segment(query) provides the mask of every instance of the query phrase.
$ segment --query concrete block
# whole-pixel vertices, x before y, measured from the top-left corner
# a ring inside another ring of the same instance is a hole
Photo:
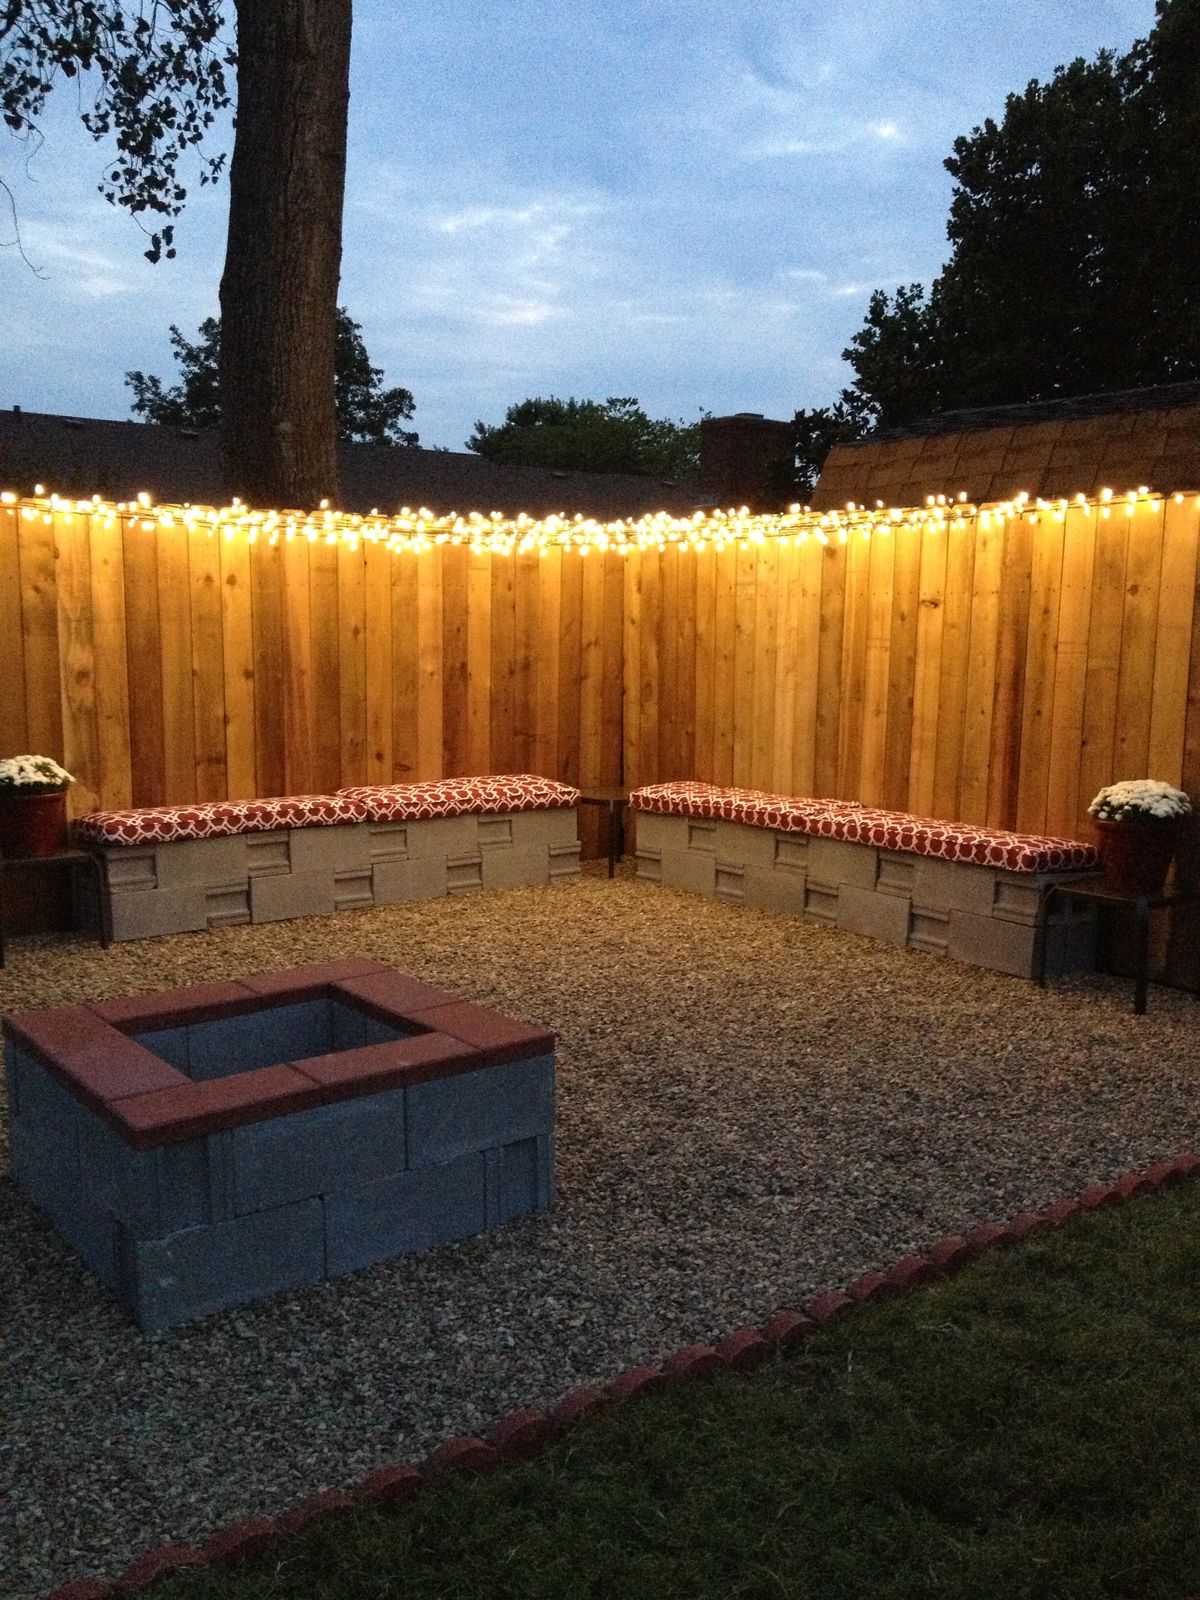
[[[394,1089],[306,1110],[231,1130],[235,1214],[243,1215],[316,1195],[328,1195],[393,1176],[405,1168],[405,1090]]]
[[[188,1027],[186,1025],[138,1032],[132,1035],[142,1046],[170,1065],[185,1073],[189,1071]]]
[[[372,906],[374,902],[373,879],[373,869],[368,866],[365,870],[341,873],[336,873],[334,877],[334,897],[335,909],[340,911]]]
[[[688,849],[684,851],[663,851],[661,863],[661,881],[668,886],[712,897],[715,893],[716,858],[714,854],[699,850]]]
[[[950,914],[949,910],[919,908],[914,905],[912,909],[909,937],[909,948],[944,956],[947,952],[949,934]]]
[[[831,886],[843,884],[870,890],[874,890],[877,874],[877,851],[875,847],[847,841],[809,837],[807,869],[810,880]]]
[[[477,843],[480,850],[492,848],[510,849],[514,844],[513,827],[513,815],[486,815],[478,817]],[[542,841],[535,839],[530,841],[535,844]]]
[[[458,857],[472,855],[478,852],[478,818],[474,815],[410,821],[407,825],[407,840],[409,855],[416,857]]]
[[[245,835],[248,877],[253,878],[260,876],[286,874],[291,872],[290,839],[290,830],[281,829],[266,833]]]
[[[808,870],[808,851],[809,839],[807,835],[796,833],[778,833],[774,835],[774,858],[773,865],[781,872],[794,872],[801,875],[806,875]]]
[[[408,856],[407,833],[407,824],[403,822],[367,823],[370,860],[375,863],[404,859]]]
[[[946,953],[952,958],[998,971],[1027,978],[1033,975],[1034,929],[1023,923],[997,918],[983,918],[966,911],[952,910],[950,914],[950,928]]]
[[[715,823],[715,848],[718,859],[743,865],[773,866],[775,857],[775,835],[770,829],[718,819]]]
[[[296,917],[329,914],[335,909],[332,874],[327,872],[299,873],[252,877],[250,888],[252,921],[257,924]]]
[[[257,1298],[318,1281],[324,1274],[325,1257],[323,1208],[320,1199],[311,1199],[208,1226],[185,1230],[158,1240],[134,1240],[122,1232],[118,1244],[118,1291],[144,1331],[156,1331]]]
[[[369,825],[364,823],[350,823],[341,825],[315,826],[289,829],[289,853],[292,873],[361,873],[370,871],[372,841]]]
[[[549,848],[544,844],[537,845],[483,850],[482,855],[482,885],[487,891],[547,883],[549,876]]]
[[[328,999],[315,999],[188,1025],[188,1073],[197,1082],[328,1053],[333,1047],[331,1004]]]
[[[684,818],[637,810],[633,815],[636,821],[637,853],[650,855],[665,850],[686,848],[687,822]]]
[[[840,929],[874,938],[904,947],[908,944],[910,903],[893,893],[881,893],[842,883],[838,897],[837,924]]]
[[[998,871],[994,876],[994,896],[992,911],[994,917],[1022,923],[1031,926],[1037,921],[1041,903],[1043,885],[1046,880],[1032,874],[1012,874]]]
[[[407,1164],[413,1168],[449,1161],[467,1152],[510,1143],[554,1131],[554,1058],[550,1054],[419,1084],[407,1089]]]
[[[200,930],[208,927],[204,889],[196,887],[175,890],[151,889],[134,889],[111,893],[110,898],[111,934],[114,941]]]
[[[157,864],[157,847],[149,845],[105,848],[101,850],[105,886],[110,890],[146,890],[158,887]]]
[[[447,892],[447,873],[445,857],[427,856],[416,858],[377,859],[372,869],[374,901],[376,905],[393,904],[411,900],[444,896]]]
[[[393,1041],[411,1035],[353,1005],[333,999],[330,1004],[331,1040],[330,1051],[350,1050]]]
[[[635,859],[635,876],[639,879],[654,882],[662,882],[662,861],[660,852],[642,848],[639,844]]]
[[[514,813],[511,818],[512,840],[514,846],[543,845],[552,850],[559,846],[579,848],[579,826],[578,811],[574,808],[557,808]],[[480,837],[482,841],[485,818],[480,818]]]
[[[330,1196],[325,1202],[327,1274],[333,1276],[373,1264],[399,1254],[430,1248],[482,1232],[486,1224],[484,1155],[480,1150],[448,1163],[431,1166]]]
[[[461,857],[446,857],[446,892],[451,895],[481,892],[483,885],[482,857],[479,853]]]
[[[911,854],[881,850],[878,853],[876,891],[889,894],[911,900],[915,877],[915,867],[920,858]]]
[[[18,1117],[31,1124],[36,1124],[48,1131],[56,1130],[65,1134],[78,1127],[88,1111],[78,1099],[54,1077],[38,1058],[10,1038],[4,1041],[4,1052],[10,1119]]]
[[[806,883],[804,891],[804,914],[807,919],[833,925],[837,923],[839,893],[837,887],[832,887],[826,884],[813,882],[810,878]]]
[[[550,879],[554,879],[580,875],[581,869],[580,846],[577,842],[571,845],[548,846],[548,870]]]
[[[205,905],[206,925],[210,928],[229,926],[249,923],[251,919],[249,884],[248,880],[241,883],[218,888],[208,888],[205,893]]]
[[[157,883],[160,888],[211,887],[244,882],[247,875],[246,835],[231,835],[204,839],[171,841],[157,846]]]
[[[115,1133],[97,1116],[79,1139],[79,1166],[81,1190],[89,1206],[97,1205],[109,1212],[136,1238],[157,1237],[209,1221],[212,1215],[208,1153],[204,1139],[191,1140],[153,1150],[137,1151]]]
[[[687,832],[687,850],[709,853],[715,853],[716,848],[717,826],[716,821],[701,821],[689,818],[685,820]]]
[[[806,880],[804,873],[788,868],[747,867],[745,877],[745,896],[747,903],[770,910],[803,916],[805,908]]]
[[[966,863],[957,863],[931,857],[914,857],[915,867],[912,896],[914,905],[934,911],[965,910],[981,916],[990,916],[994,899],[995,869]]]
[[[10,1154],[12,1177],[19,1190],[45,1215],[58,1232],[106,1287],[113,1289],[117,1282],[118,1227],[113,1215],[86,1195],[81,1183],[76,1136],[59,1137],[17,1118],[10,1126]]]
[[[715,893],[717,898],[740,903],[745,899],[745,877],[746,869],[741,864],[727,864],[718,859],[715,868]]]
[[[553,1200],[553,1142],[551,1134],[491,1149],[485,1153],[487,1227],[502,1225],[518,1216],[549,1207]]]

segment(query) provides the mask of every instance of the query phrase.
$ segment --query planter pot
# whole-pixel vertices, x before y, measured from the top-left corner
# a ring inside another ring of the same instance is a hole
[[[0,791],[0,855],[9,860],[52,855],[63,845],[66,825],[66,790],[40,794],[23,794],[17,790]]]
[[[1153,895],[1161,892],[1182,833],[1181,825],[1176,821],[1131,820],[1109,821],[1096,819],[1095,824],[1102,867],[1108,886],[1123,893]]]

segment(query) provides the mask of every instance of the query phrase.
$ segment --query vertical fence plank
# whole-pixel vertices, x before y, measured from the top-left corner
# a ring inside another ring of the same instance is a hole
[[[662,634],[662,555],[652,550],[632,559],[637,560],[641,570],[639,642],[638,728],[637,737],[644,782],[662,782],[660,674],[659,654]]]
[[[366,651],[365,689],[366,703],[366,780],[372,784],[386,784],[392,782],[393,754],[391,607],[391,570],[395,557],[380,542],[368,541],[365,545],[364,616]]]
[[[173,802],[187,802],[196,799],[196,757],[190,581],[188,540],[179,529],[158,529],[153,535],[156,553],[160,631],[158,664],[162,685],[164,772],[167,795]],[[260,772],[258,793],[276,794],[281,786],[264,790]]]
[[[340,680],[339,564],[337,549],[322,539],[308,544],[308,569],[310,668],[308,701],[310,706],[313,732],[312,782],[316,792],[329,793],[342,786],[342,749],[339,719],[342,694]]]
[[[255,750],[257,794],[268,797],[281,793],[285,787],[283,677],[284,636],[283,629],[281,553],[279,547],[258,539],[251,548],[250,565],[253,614]]]
[[[837,794],[847,798],[863,800],[862,766],[868,655],[870,544],[868,540],[855,535],[846,544],[846,572],[845,617],[842,644],[842,683]]]
[[[785,790],[801,795],[821,793],[817,778],[817,756],[821,653],[823,644],[821,611],[825,548],[816,539],[806,539],[794,552],[793,596],[795,609],[794,647],[795,657],[791,670],[795,683],[791,764],[784,781]]]
[[[116,518],[97,515],[90,518],[89,534],[95,670],[98,760],[97,799],[106,808],[124,808],[132,805],[131,734],[130,727],[122,531]]]
[[[57,561],[56,586],[63,737],[63,763],[77,778],[70,794],[71,810],[77,814],[95,809],[99,802],[99,752],[96,721],[95,652],[92,623],[89,517],[56,512],[53,527]]]
[[[1168,501],[1164,510],[1164,543],[1159,596],[1147,772],[1177,786],[1182,784],[1188,692],[1189,662],[1194,615],[1197,571],[1197,536],[1200,523],[1194,506],[1182,499]]]
[[[848,566],[846,548],[839,543],[826,546],[816,541],[820,554],[820,576],[817,709],[814,757],[814,789],[818,796],[839,797],[839,754],[841,746],[841,724],[843,651],[845,625],[845,590]]]
[[[1062,574],[1053,691],[1053,716],[1048,754],[1048,783],[1045,827],[1049,833],[1087,837],[1086,801],[1081,802],[1079,790],[1080,749],[1082,744],[1096,527],[1095,519],[1077,504],[1067,508],[1064,530]]]
[[[597,780],[608,787],[623,782],[629,787],[633,787],[624,768],[623,715],[624,691],[622,655],[624,639],[624,563],[628,559],[610,552],[601,557],[604,564],[601,734],[600,767]]]
[[[392,658],[393,780],[407,783],[418,776],[418,687],[417,556],[411,552],[403,552],[395,556],[392,567]]]
[[[735,782],[735,687],[737,660],[737,578],[739,553],[735,544],[715,552],[714,634],[715,648],[714,673],[714,735],[711,782],[728,787]]]
[[[521,770],[516,753],[515,653],[516,603],[515,585],[516,559],[508,554],[492,557],[491,698],[492,753],[493,769],[499,772],[512,772]]]
[[[1164,512],[1161,503],[1154,507],[1139,501],[1132,516],[1114,507],[1114,515],[1128,521],[1129,535],[1121,641],[1114,765],[1116,779],[1147,776],[1147,769],[1163,547]]]
[[[442,773],[447,776],[462,776],[470,774],[468,700],[469,616],[468,612],[470,553],[465,546],[445,545],[440,550],[442,585],[442,698],[443,734]]]
[[[1079,793],[1082,805],[1086,807],[1099,789],[1114,780],[1113,759],[1115,742],[1126,563],[1129,523],[1122,513],[1116,516],[1095,512],[1096,528],[1089,624],[1089,649],[1084,692],[1083,742],[1080,761]]]
[[[51,515],[23,510],[18,522],[21,582],[21,636],[25,670],[25,719],[29,753],[49,755],[57,759],[63,749],[64,730],[59,672],[60,652],[54,531]]]
[[[743,542],[737,548],[735,557],[733,699],[732,740],[733,762],[733,784],[744,787],[754,787],[755,643],[755,626],[757,611],[757,553],[753,546]]]
[[[753,700],[750,765],[752,787],[770,791],[774,773],[773,744],[775,730],[776,680],[778,655],[779,601],[779,563],[780,549],[777,541],[771,540],[751,549],[755,558],[755,582],[756,588],[752,646],[753,674]]]
[[[24,753],[44,753],[31,749],[27,732],[26,675],[24,643],[21,622],[22,590],[20,561],[19,512],[15,506],[0,506],[0,640],[4,641],[5,678],[4,691],[0,695],[0,757]]]
[[[284,784],[288,793],[299,794],[326,790],[317,773],[317,730],[314,706],[312,571],[309,541],[295,538],[281,546],[282,603],[284,620],[283,656]],[[340,776],[340,756],[335,771],[322,776]]]
[[[365,563],[362,542],[353,545],[339,544],[337,552],[339,725],[340,733],[340,786],[359,785],[366,781],[366,725]]]
[[[495,770],[492,759],[491,680],[492,562],[501,558],[472,550],[469,554],[468,581],[467,693],[468,703],[467,757],[469,773],[485,774]]]
[[[562,551],[552,550],[543,555],[533,570],[536,577],[536,619],[532,649],[533,657],[534,730],[532,770],[539,774],[552,776],[559,771],[559,720],[563,658]]]
[[[257,795],[257,781],[255,701],[256,697],[252,586],[249,547],[241,540],[220,539],[218,543],[221,575],[224,705],[228,791],[230,798],[248,798]],[[126,532],[126,558],[128,562],[129,536]],[[133,632],[130,620],[131,659]]]
[[[228,794],[224,693],[224,678],[220,552],[215,538],[197,528],[158,534],[175,539],[186,547],[189,573],[193,728],[195,756],[195,791],[197,800],[224,799]]]
[[[1026,516],[1017,516],[1006,524],[1000,597],[993,732],[989,778],[987,824],[1012,828],[1016,821],[1027,632],[1031,579],[1033,526]]]
[[[895,809],[907,809],[913,733],[920,595],[922,535],[913,529],[901,529],[891,539],[895,551],[882,790],[883,805]]]
[[[1055,677],[1055,657],[1059,618],[1065,524],[1050,512],[1043,512],[1034,526],[1033,551],[1026,645],[1020,743],[1018,755],[1016,826],[1021,832],[1045,833]]]
[[[869,541],[867,613],[866,653],[863,680],[863,720],[859,785],[860,798],[866,803],[883,804],[888,718],[890,698],[891,651],[895,594],[896,539],[891,533],[880,533]]]
[[[581,769],[582,596],[583,562],[574,553],[558,553],[560,595],[558,632],[560,651],[557,673],[558,721],[554,764],[543,770],[547,776],[559,776],[563,781],[579,785]]]
[[[942,652],[947,555],[947,540],[945,534],[915,534],[919,541],[920,559],[919,587],[913,692],[913,713],[906,809],[926,817],[933,809],[939,715],[938,695]]]
[[[694,696],[695,714],[695,776],[700,781],[712,781],[716,727],[716,593],[717,551],[709,542],[695,556],[694,596],[696,633],[695,642]]]
[[[938,694],[939,710],[932,793],[932,815],[951,818],[959,816],[967,680],[969,671],[975,555],[978,530],[974,521],[961,528],[952,524],[944,534],[946,542],[945,594],[944,600]]]
[[[417,583],[417,693],[416,718],[417,777],[425,782],[443,777],[444,746],[443,595],[441,549],[419,551],[416,557]]]
[[[798,676],[801,669],[800,617],[801,613],[801,550],[789,543],[779,550],[777,582],[779,597],[775,682],[774,715],[770,754],[770,771],[766,786],[774,792],[791,793],[795,766]]]

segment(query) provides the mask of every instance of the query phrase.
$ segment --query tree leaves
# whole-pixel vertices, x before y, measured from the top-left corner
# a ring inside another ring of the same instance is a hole
[[[695,477],[699,463],[699,422],[691,425],[650,418],[633,397],[610,397],[603,403],[551,397],[529,399],[508,407],[503,424],[492,426],[478,420],[466,447],[496,461],[561,470],[608,471],[676,478]]]

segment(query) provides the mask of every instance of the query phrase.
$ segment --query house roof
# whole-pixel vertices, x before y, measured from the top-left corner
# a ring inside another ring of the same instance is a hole
[[[1144,485],[1165,492],[1200,488],[1200,382],[1189,382],[1019,405],[948,412],[914,425],[831,447],[812,497],[813,509],[827,510],[853,501],[860,504],[921,505],[929,495],[963,493],[975,503],[1008,499],[1021,492],[1050,498],[1109,487],[1118,493]]]
[[[475,454],[403,447],[350,444],[339,447],[343,490],[340,509],[365,513],[375,509],[391,514],[404,505],[440,512],[497,511],[512,515],[524,511],[534,516],[582,513],[606,521],[661,510],[687,515],[697,506],[696,487],[683,482],[629,474],[562,471],[504,465]],[[229,500],[217,434],[142,423],[26,412],[15,409],[0,411],[0,486],[28,493],[36,482],[67,496],[131,499],[143,490],[162,503],[223,504]]]

